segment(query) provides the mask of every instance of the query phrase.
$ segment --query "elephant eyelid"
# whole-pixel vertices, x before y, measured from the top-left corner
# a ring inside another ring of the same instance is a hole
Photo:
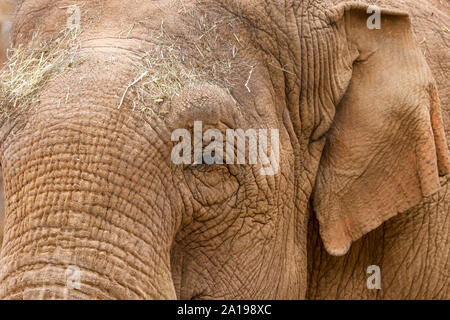
[[[200,166],[198,165],[212,166],[216,164],[217,164],[213,159],[209,157],[205,158],[204,154],[202,152],[202,155],[196,159],[194,161],[191,165],[193,167]],[[221,162],[224,162],[224,160],[225,159],[221,158]]]

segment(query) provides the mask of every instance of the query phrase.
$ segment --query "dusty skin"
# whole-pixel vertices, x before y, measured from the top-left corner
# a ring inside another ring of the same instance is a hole
[[[23,0],[16,13],[12,34],[13,51],[1,74],[0,154],[5,204],[4,232],[0,264],[0,299],[215,299],[449,299],[449,154],[446,137],[450,130],[449,45],[449,4],[439,0],[346,2],[334,0],[275,1],[237,0],[84,1]],[[201,120],[205,129],[278,129],[280,138],[279,172],[272,176],[260,175],[260,165],[215,165],[181,166],[171,163],[172,131],[181,127],[192,131],[194,122]],[[367,7],[370,2],[383,7],[380,30],[367,29]],[[368,265],[381,266],[381,290],[369,290],[366,285]],[[67,30],[68,6],[75,4],[81,9],[80,29]],[[68,286],[68,270],[80,270],[80,285]]]

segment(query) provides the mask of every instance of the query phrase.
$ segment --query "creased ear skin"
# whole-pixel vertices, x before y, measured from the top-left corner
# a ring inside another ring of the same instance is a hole
[[[328,252],[333,255],[343,255],[348,251],[352,242],[378,226],[388,219],[418,204],[423,198],[436,192],[440,187],[439,174],[444,175],[449,172],[449,156],[436,88],[430,71],[423,56],[414,40],[408,16],[399,12],[381,11],[381,29],[368,30],[367,25],[367,6],[351,3],[338,6],[331,11],[341,38],[347,41],[352,76],[345,94],[336,109],[335,121],[327,134],[327,139],[320,165],[313,195],[313,203],[320,225],[321,237]]]

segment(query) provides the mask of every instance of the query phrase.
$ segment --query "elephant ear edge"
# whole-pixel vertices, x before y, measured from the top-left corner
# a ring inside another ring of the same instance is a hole
[[[332,125],[326,136],[326,142],[319,167],[313,195],[313,206],[320,225],[320,233],[326,250],[332,255],[339,256],[348,252],[352,243],[384,222],[418,204],[426,197],[440,190],[439,176],[449,173],[449,155],[435,82],[426,61],[414,40],[409,17],[405,13],[387,10],[381,10],[381,29],[371,29],[367,28],[368,6],[358,3],[344,3],[332,9],[332,20],[346,45],[352,69],[352,76],[348,84],[346,93],[336,108],[336,114]]]

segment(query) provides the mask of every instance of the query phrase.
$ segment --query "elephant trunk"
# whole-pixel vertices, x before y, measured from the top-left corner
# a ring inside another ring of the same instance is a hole
[[[16,133],[8,136],[4,143],[2,165],[4,176],[6,199],[6,229],[0,263],[0,299],[71,299],[75,298],[122,299],[176,299],[170,268],[170,252],[175,232],[179,223],[173,207],[174,196],[166,193],[174,191],[169,178],[170,164],[164,164],[162,153],[166,145],[155,133],[149,134],[149,128],[143,126],[138,115],[117,107],[117,93],[112,94],[111,89],[125,87],[113,83],[109,72],[102,73],[110,78],[108,85],[98,86],[98,74],[89,76],[90,66],[85,70],[67,76],[66,83],[79,83],[70,77],[78,79],[82,73],[85,77],[80,88],[71,89],[70,96],[58,85],[65,82],[60,80],[43,94],[38,108],[27,116],[27,124]],[[121,74],[121,82],[128,81]]]

